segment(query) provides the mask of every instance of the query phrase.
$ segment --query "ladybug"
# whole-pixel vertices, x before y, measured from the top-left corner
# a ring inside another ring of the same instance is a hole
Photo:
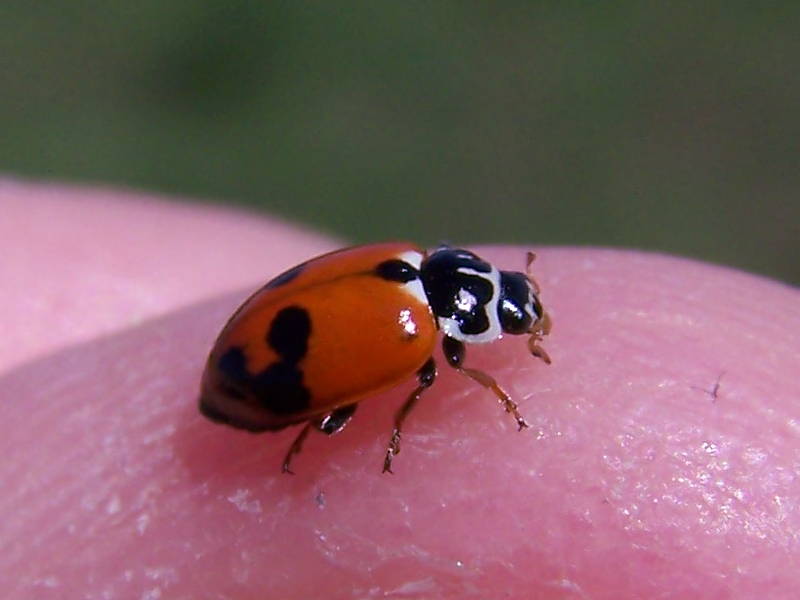
[[[228,320],[212,349],[203,375],[199,409],[211,420],[254,432],[276,431],[298,423],[307,423],[287,451],[281,470],[290,473],[290,461],[298,453],[312,427],[328,435],[340,432],[350,420],[360,400],[392,387],[416,373],[417,385],[394,416],[394,426],[382,469],[390,473],[393,457],[399,453],[402,424],[427,388],[432,385],[438,373],[433,355],[439,331],[443,332],[442,348],[449,365],[491,391],[515,420],[520,430],[528,426],[509,395],[485,372],[464,366],[465,344],[491,342],[504,334],[529,335],[529,352],[549,364],[550,359],[538,342],[550,331],[550,320],[538,299],[539,289],[529,272],[534,255],[528,252],[527,273],[501,271],[469,250],[443,246],[427,252],[411,244],[398,242],[351,247],[314,258],[275,277],[252,295]]]

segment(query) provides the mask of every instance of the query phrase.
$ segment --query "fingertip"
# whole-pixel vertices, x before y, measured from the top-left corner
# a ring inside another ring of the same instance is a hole
[[[204,274],[192,289],[194,301],[30,362],[1,380],[14,397],[3,405],[5,455],[15,457],[0,477],[7,485],[2,511],[15,517],[3,524],[7,540],[42,539],[49,553],[21,543],[5,564],[29,583],[53,574],[65,589],[134,595],[153,583],[151,564],[168,569],[158,583],[164,593],[192,596],[211,590],[226,594],[310,597],[324,588],[347,594],[415,589],[436,597],[496,596],[499,591],[521,597],[552,594],[564,582],[592,597],[652,597],[671,593],[694,597],[721,597],[730,592],[787,594],[797,586],[797,575],[782,568],[799,515],[779,508],[773,499],[800,495],[795,481],[773,475],[792,471],[792,406],[798,392],[792,359],[798,353],[797,291],[764,279],[692,261],[644,253],[586,249],[540,248],[533,268],[555,326],[542,342],[553,365],[532,358],[524,338],[469,349],[467,363],[491,373],[515,397],[530,428],[516,435],[516,423],[484,388],[446,368],[412,415],[390,478],[380,475],[393,414],[409,390],[404,386],[363,402],[351,426],[335,437],[313,435],[293,465],[295,478],[280,473],[281,461],[296,431],[256,436],[212,423],[197,413],[196,397],[205,354],[224,319],[256,283],[310,254],[308,241],[299,241],[288,254],[260,259],[259,250],[276,240],[274,232],[248,235],[213,218],[216,257],[176,261],[186,269],[202,262],[213,273],[245,255],[247,284],[235,292]],[[523,270],[527,248],[505,247],[479,251],[502,268]],[[713,399],[701,389],[725,372]],[[726,576],[709,580],[708,571]]]

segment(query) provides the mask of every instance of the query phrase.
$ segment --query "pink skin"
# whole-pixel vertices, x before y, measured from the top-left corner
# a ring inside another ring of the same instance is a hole
[[[362,404],[349,428],[334,438],[312,435],[293,465],[296,477],[280,474],[281,459],[297,430],[257,436],[211,423],[198,414],[195,403],[204,357],[226,317],[251,289],[289,265],[339,244],[286,224],[211,207],[174,204],[113,191],[0,183],[0,228],[6,260],[0,261],[0,302],[4,328],[0,353],[0,591],[3,598],[616,598],[795,598],[800,587],[800,291],[778,283],[720,267],[651,254],[590,249],[539,249],[534,269],[555,327],[543,344],[554,361],[550,367],[526,354],[524,338],[468,349],[467,364],[491,372],[517,400],[531,427],[521,433],[489,393],[440,363],[440,377],[410,417],[392,475],[380,473],[392,415],[413,386],[412,379]],[[502,268],[524,269],[525,247],[479,250]]]

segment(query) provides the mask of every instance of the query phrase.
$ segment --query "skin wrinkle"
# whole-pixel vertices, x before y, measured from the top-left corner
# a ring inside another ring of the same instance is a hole
[[[537,249],[536,275],[555,325],[544,345],[555,361],[547,367],[524,353],[524,341],[512,339],[468,350],[466,363],[486,370],[510,391],[533,427],[521,434],[490,394],[447,368],[411,416],[394,478],[379,473],[393,412],[411,388],[412,382],[363,403],[350,426],[335,437],[312,436],[296,464],[297,477],[280,476],[279,463],[295,431],[257,437],[211,424],[196,414],[196,389],[205,354],[226,316],[259,281],[306,256],[298,255],[273,268],[260,261],[245,289],[233,293],[198,286],[196,300],[129,326],[64,345],[64,338],[49,352],[0,373],[1,464],[0,585],[5,597],[140,597],[158,588],[163,597],[308,597],[323,584],[342,598],[412,592],[406,585],[430,581],[444,598],[512,597],[667,598],[794,597],[799,575],[784,567],[798,555],[798,432],[796,363],[800,354],[798,290],[745,274],[669,257],[599,250]],[[477,250],[502,268],[518,268],[524,249]],[[328,536],[336,563],[331,566],[316,544],[316,531]],[[724,370],[716,400],[694,386],[709,389]],[[194,262],[221,250],[197,248]],[[324,492],[324,509],[314,498]]]

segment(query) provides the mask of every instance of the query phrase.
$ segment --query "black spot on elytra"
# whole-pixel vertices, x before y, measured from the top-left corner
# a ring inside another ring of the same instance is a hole
[[[240,347],[232,347],[224,354],[220,358],[217,364],[218,369],[225,379],[233,385],[249,383],[250,375],[246,367],[246,362],[244,354]]]
[[[290,306],[279,311],[272,323],[266,340],[270,346],[286,363],[293,364],[298,362],[306,355],[311,328],[311,323],[308,313],[305,309],[294,306]]]
[[[265,341],[281,358],[262,371],[254,374],[248,371],[243,350],[239,347],[233,347],[219,358],[218,367],[224,377],[226,386],[238,393],[233,395],[240,398],[244,396],[239,390],[247,390],[252,397],[259,401],[264,408],[277,415],[289,415],[307,410],[310,404],[310,393],[303,383],[303,373],[298,364],[306,354],[311,330],[311,322],[307,311],[299,307],[290,306],[279,311],[272,323]]]
[[[276,362],[254,377],[252,385],[255,393],[265,407],[276,414],[285,415],[300,412],[308,408],[310,399],[310,394],[308,390],[303,384],[303,373],[294,363],[282,362]]]
[[[200,412],[207,418],[218,423],[230,423],[230,417],[212,404],[208,404],[201,401],[199,407]]]
[[[418,270],[412,265],[399,259],[391,259],[381,263],[376,267],[375,272],[380,278],[390,281],[405,283],[418,278],[419,274]]]
[[[219,385],[220,391],[225,395],[236,399],[241,400],[245,399],[245,394],[238,388],[224,382]]]
[[[265,340],[282,360],[272,364],[253,378],[252,384],[256,397],[260,399],[266,408],[276,414],[290,414],[305,411],[310,405],[310,393],[303,383],[303,373],[299,363],[307,353],[309,336],[311,332],[311,321],[307,310],[296,306],[289,306],[279,311],[273,321]]]
[[[295,279],[305,268],[305,264],[301,264],[290,269],[277,276],[268,282],[264,287],[266,289],[273,289],[284,285]]]

